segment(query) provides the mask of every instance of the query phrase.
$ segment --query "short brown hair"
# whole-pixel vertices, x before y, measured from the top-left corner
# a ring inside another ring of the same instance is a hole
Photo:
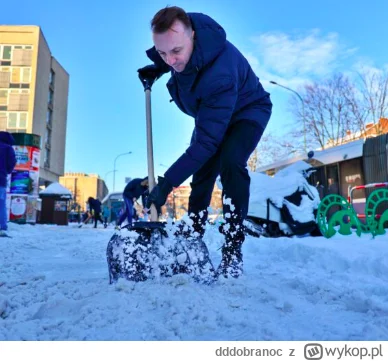
[[[151,21],[151,29],[153,33],[161,34],[169,30],[175,21],[178,20],[182,22],[187,29],[192,29],[191,21],[189,17],[185,11],[181,8],[176,6],[170,6],[172,7],[167,7],[160,10],[156,13]]]

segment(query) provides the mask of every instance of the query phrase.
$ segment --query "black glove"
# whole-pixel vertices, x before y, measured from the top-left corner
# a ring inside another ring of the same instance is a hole
[[[158,183],[152,190],[146,201],[146,208],[150,208],[152,203],[153,204],[157,207],[157,208],[162,206],[165,204],[168,194],[172,191],[173,187],[165,178],[159,176],[158,179]]]
[[[161,68],[155,64],[151,64],[139,69],[138,70],[140,80],[143,82],[147,79],[157,80],[159,78],[166,72]]]

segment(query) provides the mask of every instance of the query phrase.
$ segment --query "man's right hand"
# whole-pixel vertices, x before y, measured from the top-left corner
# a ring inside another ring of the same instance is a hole
[[[161,77],[164,73],[164,72],[161,68],[154,64],[151,64],[139,69],[138,70],[140,80],[144,81],[146,79],[151,79],[156,80]]]
[[[154,204],[157,208],[163,206],[166,202],[167,198],[169,194],[173,189],[173,186],[163,177],[159,176],[158,179],[158,183],[152,190],[146,201],[146,208],[150,209],[152,204]]]

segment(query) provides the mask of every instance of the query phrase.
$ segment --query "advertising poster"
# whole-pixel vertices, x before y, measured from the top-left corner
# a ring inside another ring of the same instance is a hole
[[[31,161],[30,168],[31,171],[39,172],[40,158],[40,151],[38,148],[32,147],[30,149],[30,157]]]
[[[11,194],[10,199],[10,221],[18,223],[26,223],[27,200],[27,195],[15,195]]]
[[[55,211],[65,211],[66,213],[67,209],[67,201],[55,201],[55,203],[54,207]]]
[[[10,193],[15,194],[29,194],[32,187],[31,183],[32,183],[29,176],[29,171],[27,170],[14,170],[12,173],[12,178],[10,188]]]
[[[41,204],[38,204],[39,188],[39,175],[40,149],[41,137],[35,134],[19,133],[13,133],[16,145],[13,146],[17,162],[14,170],[9,180],[7,192],[9,192],[9,201],[7,197],[9,208],[9,220],[18,223],[36,223],[37,209]]]
[[[16,159],[17,162],[15,168],[17,170],[29,170],[31,166],[30,154],[31,150],[30,151],[31,146],[26,146],[16,145],[14,147]]]

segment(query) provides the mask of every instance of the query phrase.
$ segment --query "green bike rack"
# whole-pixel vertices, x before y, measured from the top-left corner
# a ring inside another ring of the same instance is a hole
[[[388,189],[377,189],[371,193],[367,200],[365,208],[366,222],[370,230],[373,235],[382,235],[386,233],[384,227],[384,223],[388,221],[388,209],[383,212],[379,220],[376,219],[377,207],[383,202],[388,202]]]
[[[373,236],[385,234],[384,223],[388,221],[388,208],[383,212],[379,219],[376,219],[377,209],[383,202],[388,202],[388,189],[377,189],[371,193],[366,202],[365,210],[366,224],[363,224],[359,219],[351,204],[343,197],[336,194],[329,195],[323,198],[319,205],[317,215],[317,224],[323,236],[329,238],[337,233],[336,226],[339,226],[338,233],[345,235],[353,235],[352,228],[355,228],[355,233],[359,236],[363,233],[371,233]],[[336,206],[342,208],[333,214],[328,222],[327,217],[330,208]]]
[[[344,198],[336,194],[332,194],[323,198],[319,205],[317,215],[317,222],[322,235],[328,238],[332,237],[337,232],[334,227],[337,225],[341,226],[338,231],[340,234],[347,235],[351,234],[351,226],[356,226],[357,228],[357,232],[361,233],[361,231],[357,225],[355,219],[357,218],[355,214],[353,209],[351,209],[349,202]],[[332,215],[329,222],[327,221],[329,209],[335,206],[341,207],[341,210]]]
[[[356,213],[351,205],[344,197],[334,194],[324,197],[320,203],[317,214],[317,222],[321,232],[326,238],[330,238],[337,232],[334,226],[339,226],[338,234],[349,235],[353,233],[352,228],[356,228],[356,233],[359,237],[363,233],[369,233],[370,231],[368,226],[363,224],[358,218]],[[338,206],[342,209],[332,215],[329,221],[327,221],[327,216],[329,209],[334,206]]]

